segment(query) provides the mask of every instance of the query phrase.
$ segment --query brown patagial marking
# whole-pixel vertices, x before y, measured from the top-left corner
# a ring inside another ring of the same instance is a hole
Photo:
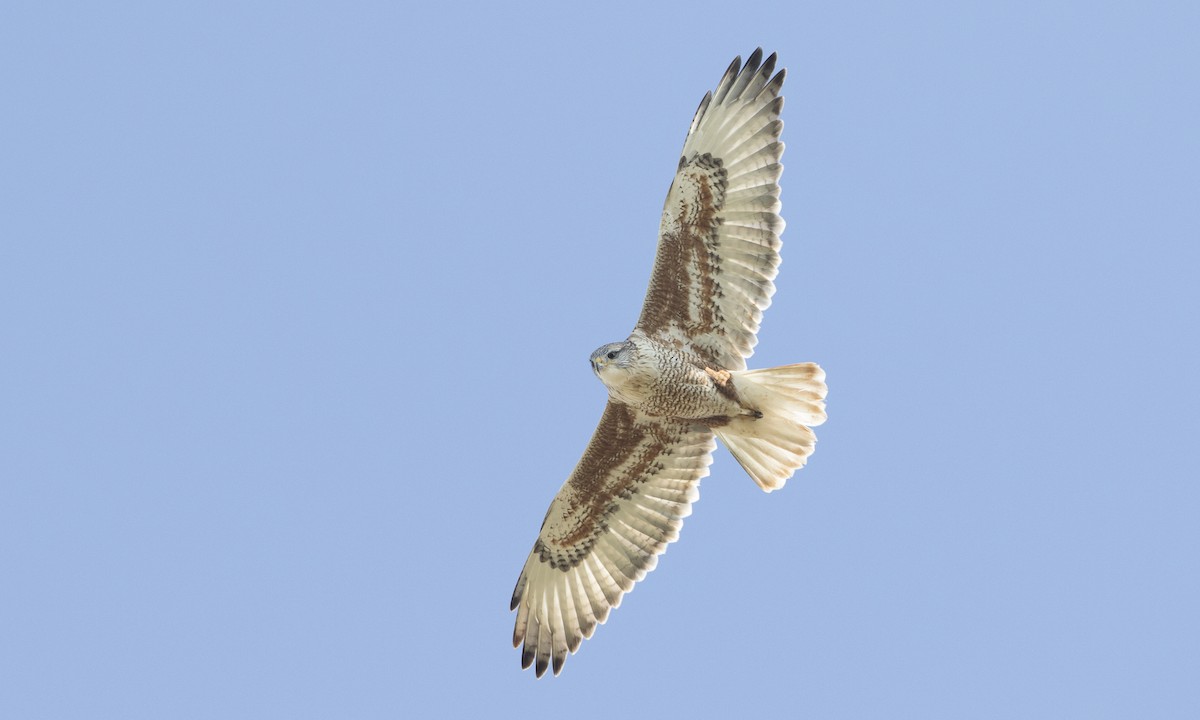
[[[687,161],[683,159],[664,212],[664,223],[672,228],[661,234],[653,272],[637,328],[653,336],[674,326],[683,329],[689,337],[720,331],[724,319],[713,299],[723,295],[718,280],[721,259],[717,242],[717,231],[722,222],[721,213],[725,203],[726,175],[721,160],[706,153]]]
[[[637,492],[637,486],[659,472],[663,466],[659,458],[668,446],[678,441],[682,433],[662,423],[638,421],[636,412],[624,404],[610,402],[583,457],[568,481],[570,500],[560,510],[552,505],[551,512],[559,512],[562,520],[571,522],[571,530],[564,535],[539,543],[535,549],[540,559],[563,571],[578,564],[590,551],[600,534],[606,530],[607,518],[617,510],[616,500],[629,497]]]

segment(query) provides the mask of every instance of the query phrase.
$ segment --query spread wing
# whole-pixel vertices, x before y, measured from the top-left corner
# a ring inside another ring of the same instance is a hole
[[[751,356],[762,315],[774,293],[783,220],[779,215],[779,178],[782,171],[781,112],[784,69],[773,75],[777,56],[773,54],[763,62],[760,48],[751,55],[743,68],[736,57],[715,90],[704,97],[692,122],[676,174],[665,203],[655,264],[637,328],[656,338],[689,349],[724,369],[745,369],[745,358]]]
[[[551,664],[557,676],[569,651],[574,653],[635,583],[656,566],[658,557],[674,539],[698,494],[698,483],[707,473],[715,445],[712,432],[703,427],[645,416],[624,404],[609,402],[597,429],[578,465],[551,503],[538,538],[517,583],[510,607],[517,611],[513,647],[523,644],[522,667],[536,663],[536,675],[540,678]]]

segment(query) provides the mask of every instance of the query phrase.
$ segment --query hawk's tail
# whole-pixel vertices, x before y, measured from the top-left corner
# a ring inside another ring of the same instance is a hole
[[[762,417],[740,416],[713,430],[755,482],[767,493],[780,488],[793,473],[804,465],[815,446],[816,438],[810,427],[823,423],[826,418],[824,399],[827,391],[824,371],[815,363],[804,363],[766,369],[731,372],[732,381],[740,399],[745,405],[761,412]]]

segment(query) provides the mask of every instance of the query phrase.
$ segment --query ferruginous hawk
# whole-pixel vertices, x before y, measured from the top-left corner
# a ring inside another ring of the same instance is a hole
[[[582,459],[553,500],[512,595],[511,608],[517,612],[513,646],[522,646],[522,667],[534,666],[538,678],[551,666],[555,674],[631,588],[653,568],[667,544],[675,540],[709,466],[717,436],[756,483],[767,492],[780,488],[814,450],[815,437],[810,428],[826,420],[824,372],[814,363],[747,371],[763,311],[770,303],[780,258],[779,190],[784,70],[775,73],[776,55],[763,58],[760,48],[744,64],[736,57],[714,91],[705,95],[692,121],[662,215],[656,259],[640,318],[627,340],[602,346],[591,355],[591,367],[608,389],[608,404]]]

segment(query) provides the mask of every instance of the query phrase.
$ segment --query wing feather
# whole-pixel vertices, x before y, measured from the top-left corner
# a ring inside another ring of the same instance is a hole
[[[599,556],[595,553],[585,560],[590,572],[597,580],[603,596],[602,605],[596,613],[599,622],[604,622],[610,610],[618,607],[624,592],[617,581],[604,565]]]
[[[780,233],[785,229],[780,210],[778,181],[782,170],[781,114],[784,70],[775,73],[776,55],[763,58],[759,48],[743,64],[736,58],[714,91],[706,95],[692,121],[675,178],[665,203],[655,264],[637,328],[663,341],[682,345],[720,367],[742,370],[755,345],[763,311],[769,306],[779,263]]]
[[[573,593],[576,599],[575,606],[577,611],[579,631],[579,636],[573,644],[570,652],[575,652],[582,640],[591,636],[597,623],[595,611],[595,603],[594,594],[590,587],[594,582],[584,565],[584,570],[574,575],[575,587]]]
[[[699,426],[645,416],[623,404],[610,402],[580,463],[552,502],[538,537],[514,590],[511,607],[517,612],[513,638],[514,646],[522,646],[522,667],[534,666],[539,677],[550,668],[557,675],[569,654],[602,623],[636,582],[653,570],[669,542],[674,541],[696,498],[699,480],[706,475],[715,444],[711,430]]]

